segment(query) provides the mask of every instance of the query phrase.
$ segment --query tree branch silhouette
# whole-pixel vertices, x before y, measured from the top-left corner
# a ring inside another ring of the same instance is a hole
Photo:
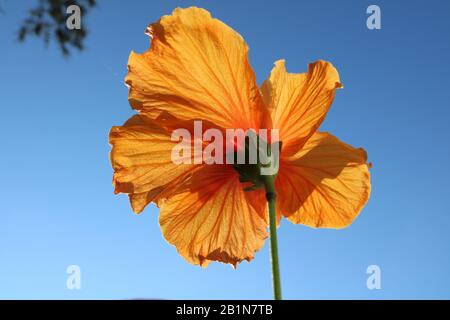
[[[96,0],[39,0],[38,4],[30,10],[27,17],[23,22],[18,32],[18,40],[22,42],[26,40],[27,37],[32,36],[42,38],[47,46],[53,38],[56,41],[61,51],[64,56],[69,56],[74,48],[80,51],[84,49],[84,41],[87,35],[87,31],[85,28],[69,30],[66,26],[66,21],[68,17],[66,10],[71,5],[76,5],[80,7],[82,20],[83,21],[85,17],[96,4]]]

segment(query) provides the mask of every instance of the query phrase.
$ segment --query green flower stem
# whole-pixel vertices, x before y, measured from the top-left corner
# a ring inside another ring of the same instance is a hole
[[[278,248],[277,234],[276,215],[276,193],[274,185],[274,178],[268,177],[265,182],[266,196],[267,201],[269,209],[270,231],[270,247],[271,253],[272,275],[274,295],[274,300],[282,300],[281,290],[280,271],[279,267]]]

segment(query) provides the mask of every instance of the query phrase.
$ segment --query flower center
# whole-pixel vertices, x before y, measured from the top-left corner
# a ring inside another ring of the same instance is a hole
[[[239,182],[249,184],[248,186],[244,187],[244,191],[252,191],[261,188],[267,189],[273,186],[279,167],[279,156],[281,149],[282,142],[280,141],[269,144],[257,135],[245,137],[245,147],[240,150],[236,150],[233,154],[234,158],[233,165],[234,170],[239,174]]]

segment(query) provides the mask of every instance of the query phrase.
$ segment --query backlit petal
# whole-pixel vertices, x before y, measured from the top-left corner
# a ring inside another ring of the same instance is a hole
[[[290,159],[284,159],[280,166],[280,170],[276,183],[278,198],[278,210],[293,223],[302,224],[312,227],[323,228],[342,228],[351,224],[368,200],[371,190],[369,169],[370,165],[366,163],[368,154],[362,149],[354,148],[342,142],[330,134],[317,132],[311,137],[300,152]]]
[[[192,164],[173,164],[171,157],[172,149],[178,142],[172,142],[170,133],[155,122],[141,115],[135,115],[122,126],[113,127],[110,132],[110,143],[112,147],[110,157],[114,172],[113,183],[115,187],[115,193],[125,193],[129,194],[133,210],[137,213],[141,212],[147,204],[169,194],[174,185],[183,179],[187,179],[190,174],[199,167]]]
[[[205,266],[212,261],[218,261],[235,265],[244,260],[252,260],[255,251],[261,248],[267,235],[265,218],[260,217],[264,214],[257,211],[250,203],[234,170],[229,166],[210,165],[195,173],[187,186],[178,193],[162,203],[160,215],[160,223],[163,234],[167,241],[175,246],[180,254],[190,263]]]
[[[263,113],[267,113],[260,96],[254,73],[249,64],[248,57],[248,48],[242,37],[232,29],[220,21],[212,18],[209,12],[203,9],[193,7],[186,9],[177,9],[169,16],[163,16],[158,22],[151,24],[147,30],[152,39],[150,49],[142,54],[131,53],[128,64],[129,72],[125,82],[130,86],[129,101],[134,108],[154,117],[165,111],[182,120],[200,119],[211,122],[222,128],[250,128],[259,129]]]
[[[307,73],[299,74],[287,73],[284,60],[278,60],[269,77],[261,86],[261,91],[266,105],[270,110],[272,121],[272,127],[280,130],[280,138],[283,142],[283,154],[291,154],[301,148],[320,125],[325,117],[330,107],[334,97],[336,89],[342,87],[340,82],[338,73],[331,63],[323,61],[318,61],[309,65]]]

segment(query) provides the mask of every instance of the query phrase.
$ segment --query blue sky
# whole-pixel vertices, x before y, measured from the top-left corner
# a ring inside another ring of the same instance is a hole
[[[127,89],[123,83],[129,51],[143,52],[150,42],[143,32],[147,24],[178,7],[201,6],[238,31],[250,46],[250,59],[260,84],[266,77],[276,59],[285,58],[289,72],[305,72],[309,63],[321,58],[330,61],[338,68],[345,89],[339,91],[321,130],[330,131],[344,141],[367,149],[372,164],[372,198],[353,225],[343,230],[316,230],[283,221],[279,230],[279,239],[283,294],[287,299],[334,298],[450,298],[450,212],[448,203],[450,191],[450,125],[450,60],[450,1],[102,1],[82,23],[88,28],[87,50],[64,60],[55,45],[46,48],[41,41],[32,39],[23,44],[15,42],[15,31],[34,1],[0,1],[5,13],[0,15],[0,117],[1,152],[0,215],[0,298],[117,299],[139,298],[218,299],[270,299],[272,295],[268,242],[251,263],[243,262],[235,271],[229,265],[211,264],[206,270],[190,265],[162,237],[158,223],[158,211],[152,205],[139,216],[132,214],[126,195],[114,196],[111,182],[112,170],[109,163],[108,131],[112,125],[120,125],[133,113],[127,102]],[[366,7],[378,3],[382,14],[382,30],[368,30],[366,26]],[[81,268],[81,290],[68,290],[66,268],[73,263]],[[381,290],[368,290],[366,268],[373,263],[381,268]]]

